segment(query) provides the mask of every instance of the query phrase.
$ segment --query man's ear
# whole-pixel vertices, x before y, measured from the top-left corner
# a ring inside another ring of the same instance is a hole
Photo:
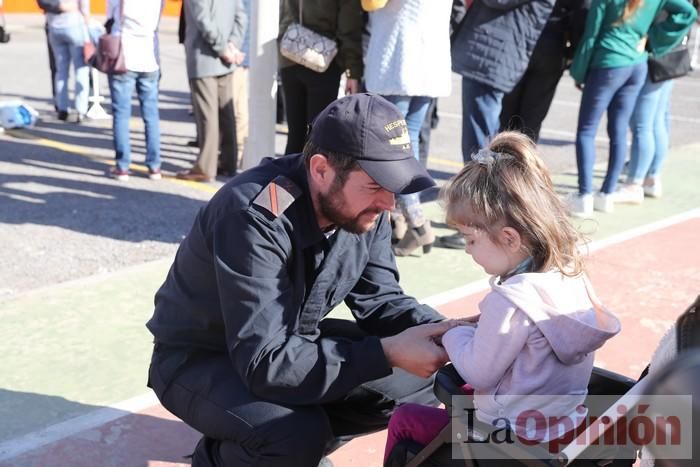
[[[501,243],[508,251],[515,252],[519,251],[523,245],[521,236],[517,230],[511,227],[504,227],[501,231]]]
[[[314,154],[309,161],[309,168],[310,178],[313,180],[314,184],[321,188],[325,191],[332,181],[334,177],[335,172],[329,164],[327,158],[321,154]]]

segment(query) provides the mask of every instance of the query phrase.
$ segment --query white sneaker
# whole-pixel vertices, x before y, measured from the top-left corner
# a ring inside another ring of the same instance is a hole
[[[570,215],[574,217],[590,217],[593,213],[594,203],[592,194],[582,194],[572,193],[567,197],[566,202]]]
[[[635,184],[623,184],[614,194],[614,202],[618,203],[637,204],[641,204],[644,200],[644,191],[641,185]]]
[[[613,203],[614,195],[610,194],[599,192],[595,194],[593,201],[593,208],[597,211],[607,213],[612,213],[614,210],[614,201]]]
[[[652,198],[658,198],[662,197],[663,193],[661,180],[657,178],[647,177],[644,182],[643,187],[643,192],[645,196]]]

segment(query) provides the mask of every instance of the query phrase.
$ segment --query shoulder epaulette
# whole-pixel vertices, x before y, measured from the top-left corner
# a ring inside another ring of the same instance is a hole
[[[301,189],[291,180],[285,176],[280,175],[270,182],[256,197],[253,201],[253,205],[256,205],[265,209],[275,217],[277,217],[287,209],[302,193]]]

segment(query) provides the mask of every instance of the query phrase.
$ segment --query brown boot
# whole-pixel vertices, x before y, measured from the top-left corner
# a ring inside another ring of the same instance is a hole
[[[404,236],[398,244],[392,247],[395,256],[408,256],[421,246],[424,254],[429,253],[435,240],[435,236],[431,227],[430,221],[426,221],[422,226],[418,227],[409,228]]]
[[[392,211],[390,215],[392,230],[392,234],[391,241],[392,245],[398,243],[405,236],[408,226],[405,218],[403,214],[397,211]]]

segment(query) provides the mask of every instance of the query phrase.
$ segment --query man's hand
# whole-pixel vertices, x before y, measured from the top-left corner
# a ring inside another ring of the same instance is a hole
[[[409,328],[398,334],[381,340],[386,357],[391,366],[400,368],[420,377],[427,377],[431,375],[448,361],[448,357],[443,347],[439,344],[441,336],[448,330],[457,325],[456,321],[444,321],[439,323],[425,324]]]
[[[240,51],[233,43],[229,42],[227,45],[226,51],[219,56],[225,63],[229,64],[240,65],[243,61],[245,54]]]

